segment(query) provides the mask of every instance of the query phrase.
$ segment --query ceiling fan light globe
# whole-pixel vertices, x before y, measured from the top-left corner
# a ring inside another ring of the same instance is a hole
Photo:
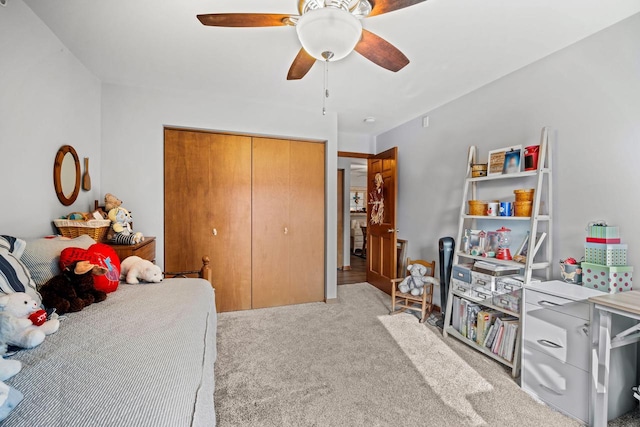
[[[334,54],[328,60],[332,62],[346,57],[354,48],[361,38],[362,30],[361,22],[349,12],[339,9],[326,7],[306,12],[301,16],[296,25],[296,29],[300,42],[307,53],[318,60],[326,61],[326,51]]]

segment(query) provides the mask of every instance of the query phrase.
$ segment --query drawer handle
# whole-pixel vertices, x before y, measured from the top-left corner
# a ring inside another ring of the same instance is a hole
[[[540,344],[540,345],[553,348],[563,348],[563,346],[548,340],[544,339],[540,339],[536,341]]]
[[[483,286],[487,284],[487,282],[483,280],[479,279],[478,278],[477,283],[482,286]]]
[[[556,307],[562,305],[560,304],[545,300],[541,300],[540,302],[539,300],[539,305],[549,307]]]
[[[549,392],[558,396],[562,396],[563,394],[543,384],[539,384],[541,387],[542,388]]]
[[[477,293],[477,297],[484,300],[485,299],[487,298],[487,295],[479,293],[478,295]]]

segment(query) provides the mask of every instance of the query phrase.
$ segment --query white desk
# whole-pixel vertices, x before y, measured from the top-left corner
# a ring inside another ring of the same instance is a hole
[[[587,299],[591,304],[592,316],[591,343],[592,341],[591,372],[592,377],[591,386],[591,396],[590,423],[592,427],[606,427],[607,423],[610,358],[610,349],[640,342],[640,323],[619,333],[615,337],[611,337],[611,315],[615,314],[640,321],[640,291],[630,291],[614,294],[605,294]]]

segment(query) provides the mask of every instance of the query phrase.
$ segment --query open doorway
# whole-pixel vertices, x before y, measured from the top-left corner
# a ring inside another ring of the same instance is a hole
[[[367,260],[366,230],[367,220],[366,202],[367,188],[367,154],[361,157],[339,157],[339,168],[344,170],[342,203],[344,207],[342,211],[344,228],[342,239],[338,239],[338,243],[342,250],[343,256],[343,267],[338,270],[337,285],[366,282]]]

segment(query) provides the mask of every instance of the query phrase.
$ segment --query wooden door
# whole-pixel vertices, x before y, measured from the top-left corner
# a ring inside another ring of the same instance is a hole
[[[252,214],[252,228],[254,232],[252,243],[252,282],[253,308],[259,308],[287,304],[289,300],[289,249],[288,236],[290,227],[289,220],[289,170],[290,158],[289,141],[277,139],[253,138],[252,183],[253,191]]]
[[[202,255],[208,255],[211,260],[212,280],[216,293],[216,307],[218,312],[251,309],[251,137],[172,129],[165,129],[165,271],[199,270]]]
[[[324,301],[325,292],[325,145],[321,143],[298,141],[291,141],[290,150],[291,155],[290,172],[290,210],[289,217],[290,229],[289,233],[290,253],[289,275],[291,283],[289,304],[294,304]]]
[[[367,224],[367,281],[387,293],[391,293],[390,279],[396,278],[397,270],[397,241],[396,218],[397,172],[397,146],[373,157],[368,160],[367,209],[368,220]]]
[[[324,294],[324,144],[264,138],[253,138],[253,164],[252,171],[253,193],[252,214],[253,220],[252,271],[253,307],[258,308],[317,301],[322,301]]]

